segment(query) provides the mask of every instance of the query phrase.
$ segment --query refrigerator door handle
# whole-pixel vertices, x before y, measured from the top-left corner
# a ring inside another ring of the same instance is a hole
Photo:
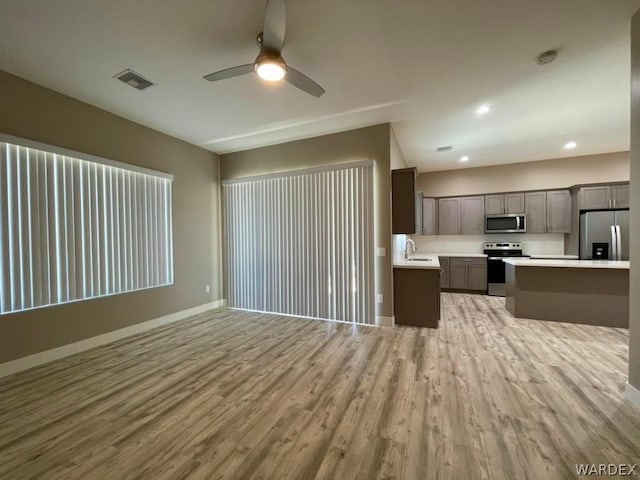
[[[611,235],[611,258],[615,260],[618,256],[617,251],[617,247],[616,230],[614,225],[610,225]]]
[[[616,247],[616,251],[617,257],[616,255],[616,260],[622,260],[622,252],[621,237],[621,233],[620,226],[616,224],[615,228],[616,232],[616,240],[617,242]]]

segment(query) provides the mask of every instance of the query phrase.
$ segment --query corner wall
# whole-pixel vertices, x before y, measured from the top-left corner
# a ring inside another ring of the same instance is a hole
[[[392,127],[390,127],[390,170],[406,168],[407,165],[402,152],[399,145],[395,134]]]
[[[630,227],[630,258],[631,262],[630,279],[630,323],[629,328],[630,332],[629,359],[629,384],[640,391],[640,263],[640,212],[640,11],[633,16],[631,30],[631,165],[631,194]]]
[[[251,176],[309,168],[325,165],[331,165],[363,160],[374,160],[376,164],[374,171],[375,206],[376,218],[375,246],[386,248],[386,257],[375,257],[376,279],[376,293],[383,293],[383,303],[376,305],[376,316],[389,317],[393,316],[392,287],[392,269],[390,167],[391,148],[390,143],[391,129],[389,123],[275,145],[227,154],[221,156],[221,181]]]
[[[4,72],[0,70],[0,132],[73,150],[173,174],[174,285],[166,286],[0,316],[0,363],[6,362],[96,336],[180,311],[222,299],[222,287],[219,266],[220,261],[218,208],[219,202],[218,159],[215,154]],[[205,284],[211,285],[211,293],[205,293]]]

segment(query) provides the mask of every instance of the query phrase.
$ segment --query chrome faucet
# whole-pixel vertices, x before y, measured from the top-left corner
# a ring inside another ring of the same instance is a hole
[[[405,243],[404,259],[407,260],[409,257],[409,255],[408,246],[410,242],[412,246],[412,252],[415,252],[417,249],[413,240],[409,238],[408,238]]]

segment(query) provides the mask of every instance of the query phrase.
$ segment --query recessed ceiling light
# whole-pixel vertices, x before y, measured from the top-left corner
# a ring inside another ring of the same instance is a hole
[[[469,159],[469,157],[465,155],[460,158],[460,162],[467,162]]]
[[[570,141],[566,143],[563,148],[566,149],[571,150],[569,149],[574,149],[577,147],[577,143],[574,141]]]
[[[491,110],[491,106],[487,104],[483,104],[477,108],[476,113],[479,115],[484,115],[490,112]]]

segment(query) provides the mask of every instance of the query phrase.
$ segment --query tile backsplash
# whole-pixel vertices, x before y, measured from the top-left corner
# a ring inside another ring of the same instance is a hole
[[[392,261],[395,262],[402,260],[404,256],[405,243],[408,236],[404,234],[394,234],[392,241]],[[416,238],[418,238],[417,236],[413,236],[414,242],[416,242],[416,247],[417,245]]]
[[[418,252],[425,253],[482,253],[484,242],[522,242],[524,254],[564,254],[564,234],[491,234],[489,235],[450,235],[424,236],[414,235],[408,236],[415,241]],[[396,239],[396,237],[406,237],[402,235],[394,235],[394,255],[397,248],[402,252],[404,245],[404,240]]]

